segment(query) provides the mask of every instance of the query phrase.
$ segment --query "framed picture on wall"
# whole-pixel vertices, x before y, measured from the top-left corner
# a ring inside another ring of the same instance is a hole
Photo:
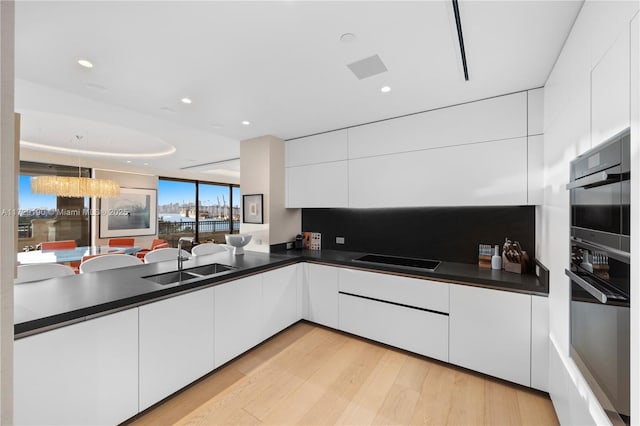
[[[138,236],[156,235],[157,217],[157,191],[153,189],[125,188],[121,187],[119,197],[99,199],[99,237],[104,238]]]
[[[247,195],[243,195],[243,203],[242,207],[243,215],[243,223],[260,224],[264,223],[263,212],[263,194],[251,194]]]

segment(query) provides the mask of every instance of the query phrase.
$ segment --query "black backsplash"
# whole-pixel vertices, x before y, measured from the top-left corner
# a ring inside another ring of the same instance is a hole
[[[535,240],[535,208],[530,206],[502,207],[430,207],[408,208],[366,209],[302,209],[302,231],[320,232],[322,236],[322,249],[329,249],[355,251],[468,263],[477,263],[478,244],[499,244],[501,249],[505,237],[518,241],[525,250],[534,258]],[[335,243],[336,236],[345,237],[345,245],[339,245]]]

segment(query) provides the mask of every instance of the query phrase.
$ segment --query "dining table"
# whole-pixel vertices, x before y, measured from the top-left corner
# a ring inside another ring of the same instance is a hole
[[[84,256],[108,254],[134,254],[142,249],[141,247],[133,246],[80,246],[70,249],[35,250],[20,252],[17,255],[17,260],[19,265],[34,264],[59,263],[80,262]]]

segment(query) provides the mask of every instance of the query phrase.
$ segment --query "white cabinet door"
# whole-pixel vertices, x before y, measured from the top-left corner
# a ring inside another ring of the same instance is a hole
[[[346,160],[342,161],[286,168],[286,179],[287,191],[286,208],[325,207],[348,207],[348,165]]]
[[[527,184],[528,198],[528,205],[542,205],[544,202],[544,135],[537,135],[535,136],[529,136],[527,143],[528,180]]]
[[[450,284],[449,351],[449,361],[454,364],[526,386],[530,386],[531,326],[531,296],[517,293]]]
[[[288,167],[313,164],[343,160],[347,160],[347,129],[319,134],[285,142],[285,166]]]
[[[531,296],[531,387],[548,393],[549,355],[549,321],[548,298],[539,296]]]
[[[214,369],[214,296],[213,287],[145,305],[139,308],[140,362],[140,378],[139,403],[141,411],[168,396]]]
[[[350,295],[339,294],[339,329],[347,332],[443,361],[448,362],[448,316],[380,301],[376,301]]]
[[[413,278],[350,269],[339,268],[339,291],[352,294],[431,310],[444,313],[449,313],[449,285],[445,283]]]
[[[349,207],[398,207],[443,206],[527,205],[527,137],[521,138],[474,144],[353,160],[349,161]]]
[[[338,313],[338,274],[339,268],[309,263],[304,263],[304,270],[303,318],[313,322],[337,329],[339,324]]]
[[[138,413],[138,309],[135,308],[17,340],[14,345],[14,424],[49,425],[91,425],[118,424]]]
[[[297,321],[301,318],[298,314],[298,299],[297,264],[263,273],[263,319],[262,323],[263,331],[262,339],[266,339],[284,329]]]
[[[544,133],[544,89],[542,88],[527,91],[527,121],[528,135],[538,135]]]
[[[527,92],[513,94],[434,110],[370,124],[349,128],[349,159],[375,156],[412,151],[512,138],[527,136]],[[456,167],[453,163],[449,167]]]
[[[215,302],[214,314],[215,340],[215,364],[216,368],[253,347],[262,341],[262,274],[249,277],[214,286]]]
[[[600,61],[593,69],[591,75],[591,104],[592,146],[595,146],[629,126],[630,109],[629,58],[629,30],[626,26],[617,39]]]

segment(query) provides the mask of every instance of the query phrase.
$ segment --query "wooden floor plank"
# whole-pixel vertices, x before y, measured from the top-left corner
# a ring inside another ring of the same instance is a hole
[[[451,367],[443,365],[434,361],[430,361],[429,369],[420,392],[420,397],[417,403],[410,423],[420,425],[447,425],[449,413],[452,402],[452,391],[455,377],[452,373]]]
[[[559,425],[559,421],[552,404],[548,396],[538,392],[531,392],[523,388],[517,390],[518,405],[523,425],[537,426],[540,425]]]
[[[377,414],[385,400],[389,390],[395,381],[404,363],[407,356],[403,353],[398,351],[385,351],[380,359],[376,368],[363,384],[351,400],[341,416],[337,419],[336,424],[347,425],[355,425],[372,424]]]
[[[485,379],[475,374],[460,370],[453,370],[454,379],[452,388],[450,391],[452,395],[450,408],[448,416],[447,424],[464,426],[485,424]]]
[[[354,425],[383,424],[460,425],[558,425],[558,420],[547,395],[416,355],[325,328],[302,322],[293,326],[237,359],[131,422],[135,425],[244,425],[331,424]]]
[[[519,403],[515,385],[509,385],[503,382],[494,381],[489,379],[485,381],[485,424],[498,425],[519,425],[523,423],[520,416]]]

